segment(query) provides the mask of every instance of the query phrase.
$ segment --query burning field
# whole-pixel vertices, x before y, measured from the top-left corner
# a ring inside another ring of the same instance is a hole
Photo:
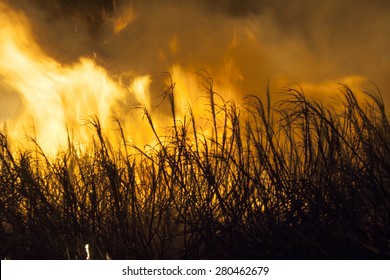
[[[386,108],[390,101],[389,58],[390,5],[384,1],[297,1],[214,1],[102,0],[98,1],[0,0],[0,222],[0,257],[15,259],[83,259],[87,257],[98,259],[380,259],[390,258],[390,125]]]

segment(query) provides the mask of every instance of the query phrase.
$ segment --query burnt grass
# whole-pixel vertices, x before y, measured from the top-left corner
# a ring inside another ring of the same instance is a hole
[[[174,84],[166,89],[164,102],[170,103],[172,123],[162,136],[158,133],[150,113],[144,107],[140,106],[157,143],[144,149],[131,144],[118,121],[118,135],[122,145],[113,145],[105,135],[97,118],[91,117],[88,125],[95,131],[89,149],[81,151],[69,140],[68,148],[59,152],[55,157],[48,157],[33,138],[34,149],[13,149],[5,130],[0,135],[0,257],[15,259],[86,259],[85,244],[89,244],[91,258],[100,259],[191,259],[390,259],[390,124],[380,92],[367,92],[365,98],[359,100],[348,86],[342,84],[337,105],[325,105],[306,96],[300,89],[285,89],[283,101],[271,104],[269,88],[263,101],[255,96],[245,96],[242,107],[214,92],[212,81],[206,78],[203,100],[206,108],[198,116],[189,108],[185,119],[180,119],[176,116]],[[207,121],[208,133],[202,131],[197,121],[201,118]]]

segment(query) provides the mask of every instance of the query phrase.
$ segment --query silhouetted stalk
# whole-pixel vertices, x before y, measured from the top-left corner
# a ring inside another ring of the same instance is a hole
[[[142,104],[136,107],[142,111],[157,144],[145,150],[132,144],[118,120],[118,146],[109,141],[97,117],[91,117],[88,123],[94,133],[90,147],[79,151],[68,134],[68,149],[61,151],[55,156],[47,156],[33,137],[25,148],[12,150],[5,128],[0,134],[0,219],[0,257],[23,258],[47,258],[86,259],[84,244],[89,244],[92,258],[105,259],[107,254],[113,258],[295,258],[386,258],[390,256],[389,236],[390,210],[390,127],[382,96],[369,92],[364,101],[357,98],[350,88],[343,86],[339,107],[324,105],[304,95],[301,89],[286,89],[283,100],[272,105],[270,87],[266,88],[265,100],[253,95],[245,97],[243,107],[230,100],[226,101],[214,91],[212,80],[207,75],[200,77],[207,93],[206,116],[202,114],[203,128],[192,110],[188,107],[188,115],[181,117],[177,113],[174,81],[170,81],[162,99],[170,105],[172,125],[164,134],[159,133],[150,112]],[[211,128],[211,134],[201,133]]]

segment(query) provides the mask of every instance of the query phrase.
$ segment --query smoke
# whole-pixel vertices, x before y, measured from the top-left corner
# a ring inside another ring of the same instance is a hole
[[[133,75],[152,75],[156,89],[159,75],[165,71],[172,72],[177,64],[191,74],[204,69],[222,85],[228,83],[234,87],[237,95],[251,93],[262,94],[267,81],[276,89],[296,82],[311,91],[333,84],[336,89],[338,82],[356,83],[360,87],[370,87],[365,81],[373,81],[378,85],[386,99],[390,101],[390,62],[389,58],[390,40],[388,36],[390,27],[390,3],[382,0],[355,1],[349,0],[312,1],[306,0],[278,1],[234,0],[197,0],[189,1],[167,0],[99,0],[68,1],[62,0],[19,0],[6,2],[14,8],[22,10],[28,18],[37,43],[49,56],[62,63],[69,64],[77,62],[80,57],[89,57],[94,59],[114,76]],[[8,90],[1,91],[2,100],[11,94]]]

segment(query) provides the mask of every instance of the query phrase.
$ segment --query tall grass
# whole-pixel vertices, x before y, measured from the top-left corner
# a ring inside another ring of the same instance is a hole
[[[102,259],[108,257],[125,259],[148,258],[242,258],[301,259],[390,258],[390,125],[380,94],[367,94],[366,101],[359,101],[349,87],[343,86],[338,108],[334,108],[309,99],[300,90],[288,89],[283,101],[271,106],[269,88],[265,104],[258,96],[246,96],[243,106],[238,106],[232,101],[226,101],[214,91],[211,80],[205,81],[209,133],[203,133],[197,122],[200,118],[189,108],[186,118],[177,119],[173,83],[164,94],[170,104],[172,113],[172,127],[163,135],[159,135],[149,112],[142,108],[158,143],[146,150],[131,145],[118,122],[122,145],[114,147],[105,136],[97,118],[91,118],[89,124],[95,131],[92,148],[81,154],[70,140],[67,150],[60,152],[55,159],[49,159],[36,143],[36,149],[12,152],[5,131],[0,134],[0,238],[0,257],[19,259],[86,259],[85,243],[89,245],[91,258]]]

